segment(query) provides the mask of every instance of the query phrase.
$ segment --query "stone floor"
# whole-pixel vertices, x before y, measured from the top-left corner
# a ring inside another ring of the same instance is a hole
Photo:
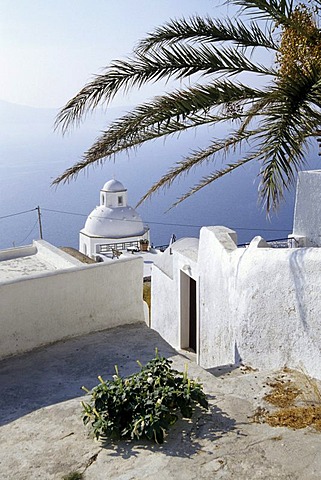
[[[251,422],[249,418],[262,402],[266,380],[274,372],[258,372],[229,368],[207,372],[191,362],[189,356],[176,352],[155,332],[142,324],[118,328],[62,342],[0,362],[0,480],[60,480],[73,471],[81,472],[85,480],[191,479],[235,479],[239,480],[260,479],[309,480],[321,478],[321,434],[308,429],[294,431]],[[209,397],[211,409],[207,412],[196,411],[193,422],[178,422],[170,432],[163,446],[133,442],[102,445],[91,437],[81,420],[82,385],[91,388],[98,383],[97,376],[110,377],[114,372],[114,364],[118,365],[121,375],[125,376],[138,370],[137,359],[144,363],[154,356],[156,346],[162,355],[172,358],[175,368],[183,370],[185,363],[189,363],[189,375],[202,381]]]

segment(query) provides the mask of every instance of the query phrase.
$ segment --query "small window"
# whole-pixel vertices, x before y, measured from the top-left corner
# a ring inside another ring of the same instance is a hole
[[[123,204],[123,197],[122,196],[118,196],[118,206],[122,206]]]
[[[104,205],[104,196],[102,193],[101,198],[101,205]]]

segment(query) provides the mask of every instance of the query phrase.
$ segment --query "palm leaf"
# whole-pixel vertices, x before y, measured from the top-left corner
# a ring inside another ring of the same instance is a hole
[[[305,156],[308,150],[309,139],[315,134],[321,122],[320,99],[320,73],[315,70],[296,77],[296,82],[293,78],[276,86],[274,90],[275,101],[271,103],[266,114],[266,120],[261,124],[265,131],[260,137],[262,147],[257,158],[262,160],[260,194],[267,207],[267,211],[278,206],[283,197],[284,190],[288,190],[295,182],[295,173],[306,163]],[[315,92],[311,94],[317,87],[319,91],[319,101]],[[312,107],[315,102],[317,108]]]
[[[209,85],[198,85],[192,88],[175,92],[155,99],[150,103],[141,105],[128,114],[113,122],[105,132],[98,138],[90,149],[85,154],[83,159],[54,180],[53,184],[64,183],[77,175],[79,171],[96,162],[102,163],[106,158],[113,156],[117,153],[137,147],[148,140],[179,133],[186,130],[207,124],[216,124],[235,120],[235,112],[232,106],[236,105],[239,108],[243,108],[266,95],[262,90],[252,88],[242,84],[236,84],[226,80],[218,80]],[[221,107],[222,112],[218,114],[211,113],[216,108]],[[244,117],[238,112],[238,121]]]
[[[137,52],[145,53],[152,48],[157,48],[167,46],[182,41],[186,41],[210,43],[215,42],[230,41],[234,43],[238,46],[247,47],[263,47],[274,50],[278,50],[278,46],[274,40],[270,28],[265,32],[261,29],[257,23],[252,22],[247,26],[240,19],[233,20],[227,19],[223,20],[216,20],[209,17],[202,17],[195,15],[187,20],[184,18],[177,20],[171,20],[161,27],[156,28],[154,32],[150,34],[139,43],[136,49]]]
[[[205,187],[227,174],[232,172],[238,168],[246,164],[255,159],[255,156],[249,154],[249,156],[241,159],[231,164],[228,164],[224,169],[218,170],[207,176],[201,179],[201,180],[197,185],[193,186],[190,190],[180,197],[177,201],[173,203],[169,210],[175,207],[182,202],[199,191],[200,190]]]
[[[218,152],[222,154],[221,160],[223,160],[231,149],[235,149],[244,142],[249,140],[252,136],[256,134],[256,131],[244,131],[241,133],[237,132],[232,134],[227,138],[219,140],[214,140],[207,148],[196,151],[186,158],[181,161],[176,163],[163,177],[152,186],[140,200],[137,206],[144,202],[148,198],[156,192],[164,188],[170,187],[174,180],[183,175],[187,175],[191,169],[201,166],[204,162],[213,161]],[[178,201],[174,204],[177,205]]]
[[[172,20],[157,29],[139,43],[131,58],[112,62],[102,75],[98,75],[81,90],[59,113],[56,123],[64,132],[73,123],[79,123],[85,114],[102,103],[108,104],[117,93],[136,88],[141,88],[144,84],[172,79],[192,82],[193,87],[184,87],[144,103],[110,124],[80,161],[55,180],[56,184],[67,181],[89,165],[96,165],[114,157],[116,153],[135,149],[147,141],[176,134],[203,125],[215,126],[223,122],[228,128],[226,139],[214,139],[208,147],[193,152],[186,158],[178,162],[157,182],[147,192],[142,201],[161,188],[169,187],[174,180],[189,173],[191,169],[219,158],[225,163],[221,168],[204,178],[177,201],[175,205],[222,176],[253,160],[259,161],[261,168],[260,195],[268,210],[277,206],[282,198],[283,192],[293,184],[296,172],[304,163],[311,136],[319,136],[321,121],[321,100],[320,59],[316,53],[301,71],[295,56],[290,58],[291,65],[290,73],[285,75],[282,66],[284,52],[275,37],[286,41],[286,33],[297,32],[301,25],[292,14],[300,2],[293,0],[226,0],[260,21],[243,22],[239,19],[214,20],[196,15],[188,19]],[[278,70],[258,63],[255,59],[264,57],[252,54],[253,50],[259,53],[261,47],[280,53],[277,59],[281,66]],[[240,82],[244,74],[263,75],[269,82],[264,89],[257,89]],[[228,155],[240,147],[240,157],[235,163],[228,163]],[[306,15],[312,15],[313,8],[320,4],[321,0],[314,0]],[[251,152],[243,149],[247,144],[251,144]],[[301,47],[294,44],[294,52]],[[309,37],[308,31],[302,35]]]
[[[294,184],[296,171],[305,163],[305,157],[308,147],[308,140],[318,131],[318,127],[321,123],[320,98],[314,90],[320,89],[320,82],[317,69],[304,77],[298,78],[297,85],[292,80],[281,84],[276,84],[266,96],[253,105],[250,110],[249,117],[256,116],[260,107],[264,106],[264,117],[255,131],[247,131],[246,126],[250,120],[245,115],[245,121],[236,134],[225,141],[214,142],[211,146],[204,150],[197,152],[187,159],[177,164],[148,191],[139,203],[143,201],[159,189],[170,186],[173,181],[182,174],[186,174],[192,168],[213,157],[217,152],[225,151],[225,155],[233,148],[245,141],[252,139],[252,146],[256,145],[256,149],[252,153],[205,178],[177,201],[173,206],[179,203],[222,176],[252,160],[256,160],[262,163],[261,171],[260,196],[268,211],[272,208],[276,209],[283,197],[283,192],[288,189]],[[311,107],[312,101],[316,104],[316,109]]]
[[[231,3],[241,7],[241,12],[248,12],[253,19],[253,15],[258,18],[270,20],[273,19],[277,24],[286,25],[291,14],[295,6],[295,2],[292,0],[227,0],[226,4],[227,3]]]
[[[213,123],[235,119],[234,105],[243,108],[247,103],[252,102],[267,95],[261,90],[252,88],[242,84],[236,84],[226,80],[219,80],[207,85],[197,85],[189,89],[176,91],[161,97],[156,97],[153,101],[138,107],[128,114],[113,122],[100,138],[108,148],[112,148],[125,139],[129,145],[137,139],[141,134],[151,130],[159,136],[175,133],[187,128],[191,128],[208,123]],[[212,110],[222,106],[223,113],[213,115]]]
[[[162,49],[159,53],[154,52],[144,55],[138,54],[130,61],[124,61],[114,62],[105,74],[97,76],[94,80],[85,86],[60,112],[56,120],[56,128],[61,127],[64,133],[72,123],[79,122],[85,112],[96,107],[101,102],[109,102],[117,92],[131,88],[135,86],[139,88],[145,83],[162,79],[174,78],[179,79],[192,76],[194,74],[212,75],[217,73],[233,75],[245,72],[268,75],[277,75],[274,70],[252,62],[244,53],[232,48],[217,48],[213,46],[201,46],[197,48],[185,45],[176,45],[166,49]]]

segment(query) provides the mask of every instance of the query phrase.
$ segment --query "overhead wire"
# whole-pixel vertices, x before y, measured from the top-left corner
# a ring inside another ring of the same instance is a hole
[[[205,225],[189,224],[183,224],[177,223],[163,222],[149,221],[147,220],[143,223],[167,226],[187,227],[192,228],[201,228]],[[255,228],[238,227],[234,226],[233,228],[236,230],[247,231],[251,231],[274,232],[286,232],[290,230],[290,228],[280,229]],[[88,215],[79,213],[45,208],[43,206],[42,210],[45,211],[64,214],[73,215],[77,216],[88,217]],[[113,217],[113,220],[122,221],[129,221],[121,218],[117,218]],[[105,218],[105,217],[97,215],[90,215],[94,218]],[[140,223],[140,220],[130,220],[130,222],[136,223],[134,222]]]
[[[0,217],[0,220],[3,219],[16,216],[31,212],[37,210],[37,208],[35,208],[28,210],[24,211],[11,214],[3,216]]]
[[[28,234],[22,241],[18,243],[18,245],[22,245],[28,238],[34,230],[38,223],[38,218],[32,228]]]
[[[204,225],[178,223],[150,221],[146,220],[144,223],[155,225],[169,226],[189,228],[202,228]],[[277,228],[249,228],[243,227],[231,226],[229,227],[239,231],[276,232],[287,232],[291,230],[290,228],[279,229]],[[80,213],[61,210],[53,209],[42,207],[41,210],[44,211],[69,215],[85,217],[88,217],[88,215]],[[31,212],[36,211],[38,207],[32,209],[19,212],[3,216],[0,216],[0,220],[24,214]],[[113,218],[113,220],[122,221],[129,221],[123,218]],[[97,218],[105,218],[102,216],[96,215],[92,215],[92,217]],[[32,230],[28,236],[30,235],[38,222],[38,218],[36,223],[33,227]],[[130,220],[130,222],[136,222],[140,223],[140,220]]]

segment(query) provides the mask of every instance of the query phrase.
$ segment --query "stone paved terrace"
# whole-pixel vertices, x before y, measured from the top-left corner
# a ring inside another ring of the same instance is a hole
[[[159,335],[142,324],[126,327],[121,327],[57,343],[21,356],[12,357],[0,362],[1,395],[0,400],[0,480],[60,480],[72,471],[84,472],[84,480],[132,480],[155,479],[159,480],[200,479],[235,479],[239,480],[260,479],[306,480],[320,479],[321,465],[321,434],[308,429],[294,431],[283,428],[272,428],[265,424],[254,424],[248,418],[262,402],[267,377],[273,378],[273,373],[228,368],[206,372],[189,360],[187,356],[172,349]],[[175,368],[183,370],[185,362],[189,362],[189,375],[202,381],[212,406],[208,412],[196,411],[194,423],[180,421],[170,432],[164,445],[160,446],[138,442],[124,442],[102,445],[91,437],[82,423],[80,401],[83,395],[80,387],[85,384],[89,389],[98,383],[97,374],[109,379],[114,372],[114,365],[118,364],[121,375],[128,375],[137,370],[137,359],[144,363],[154,356],[155,346],[165,356],[172,358]]]

